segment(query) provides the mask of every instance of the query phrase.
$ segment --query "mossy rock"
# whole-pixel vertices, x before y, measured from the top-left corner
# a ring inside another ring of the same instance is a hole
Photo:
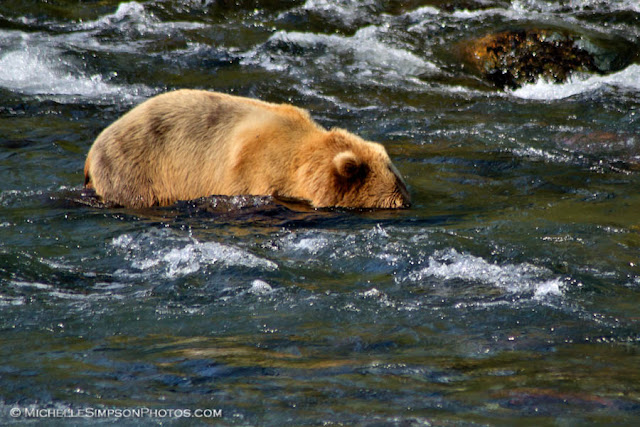
[[[620,41],[595,39],[564,30],[531,28],[511,30],[488,34],[482,37],[461,43],[459,48],[463,56],[463,61],[477,73],[497,87],[514,89],[528,83],[533,83],[541,79],[552,82],[563,83],[574,73],[591,73],[604,74],[622,69],[632,60],[630,52],[634,49],[628,42]]]

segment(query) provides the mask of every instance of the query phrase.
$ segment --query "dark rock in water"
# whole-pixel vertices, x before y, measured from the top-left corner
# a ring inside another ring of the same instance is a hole
[[[559,83],[564,82],[575,72],[604,74],[624,68],[630,61],[630,53],[633,49],[628,43],[606,40],[597,40],[565,30],[543,29],[518,29],[489,34],[480,38],[465,42],[461,49],[464,62],[498,88],[516,88],[528,83],[533,83],[539,79]]]
[[[572,72],[599,72],[592,55],[585,50],[577,46],[572,37],[568,35],[544,30],[519,30],[490,34],[474,41],[466,48],[466,57],[491,83],[500,88],[515,88],[527,83],[532,83],[541,78],[556,82],[564,82]]]

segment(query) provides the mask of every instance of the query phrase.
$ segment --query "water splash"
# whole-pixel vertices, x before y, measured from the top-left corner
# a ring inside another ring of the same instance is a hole
[[[78,69],[76,65],[62,58],[62,53],[59,49],[39,46],[37,47],[25,47],[19,50],[10,51],[0,56],[0,86],[10,90],[31,95],[68,96],[78,96],[96,99],[119,98],[129,101],[137,100],[154,92],[149,88],[143,85],[135,85],[123,86],[110,83],[100,74],[87,75]]]
[[[343,81],[348,74],[351,78],[368,82],[377,75],[384,76],[384,81],[377,82],[381,84],[390,79],[394,81],[410,81],[415,76],[423,74],[432,74],[440,71],[438,66],[403,48],[392,46],[382,39],[380,27],[370,26],[359,29],[352,37],[284,31],[276,32],[262,45],[244,55],[243,64],[258,65],[268,70],[304,74],[307,67],[318,67],[325,70],[327,76]],[[287,54],[291,51],[297,52],[294,54]],[[341,63],[340,67],[334,66]]]
[[[204,24],[193,22],[163,22],[151,12],[147,10],[143,4],[134,1],[128,2],[120,3],[117,9],[114,13],[103,16],[96,20],[83,23],[79,26],[80,30],[88,31],[103,30],[112,30],[116,29],[122,32],[133,31],[139,34],[155,34],[164,32],[168,30],[181,29],[186,30],[203,28]]]
[[[257,256],[245,250],[232,246],[216,242],[203,242],[191,237],[177,237],[166,231],[156,231],[152,230],[136,236],[125,234],[114,238],[111,243],[114,248],[126,251],[125,258],[130,261],[130,268],[121,270],[119,275],[136,277],[141,275],[145,277],[159,273],[166,278],[174,279],[195,273],[206,267],[212,266],[229,267],[241,267],[269,271],[278,270],[278,265],[274,262]]]
[[[593,92],[608,87],[615,87],[633,90],[634,91],[640,91],[640,65],[633,64],[621,71],[608,75],[602,76],[598,75],[588,76],[572,76],[567,83],[561,84],[557,84],[540,80],[536,83],[524,85],[523,87],[508,92],[512,95],[519,98],[535,100],[558,100],[585,93]]]
[[[526,263],[522,264],[509,264],[501,265],[489,262],[480,257],[459,252],[451,248],[446,250],[437,251],[429,258],[427,266],[409,276],[411,280],[419,282],[428,277],[434,277],[446,281],[457,280],[494,286],[514,294],[532,293],[535,299],[551,296],[561,296],[563,292],[563,281],[557,277],[552,277],[552,273],[545,268]]]

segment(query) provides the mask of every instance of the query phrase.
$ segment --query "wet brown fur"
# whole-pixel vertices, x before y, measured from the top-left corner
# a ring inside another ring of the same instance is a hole
[[[135,208],[171,204],[178,200],[187,200],[210,195],[271,195],[308,200],[314,207],[397,208],[409,205],[409,196],[404,184],[382,145],[366,141],[344,130],[338,129],[325,130],[313,121],[305,110],[283,104],[275,104],[213,92],[192,90],[179,90],[154,97],[136,107],[104,130],[95,141],[85,163],[85,187],[93,188],[104,201]]]

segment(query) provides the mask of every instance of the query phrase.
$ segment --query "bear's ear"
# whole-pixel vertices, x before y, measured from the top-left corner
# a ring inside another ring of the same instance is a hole
[[[333,162],[336,169],[337,174],[345,178],[349,179],[354,177],[362,173],[365,169],[366,164],[351,151],[345,151],[339,153],[334,157]]]

